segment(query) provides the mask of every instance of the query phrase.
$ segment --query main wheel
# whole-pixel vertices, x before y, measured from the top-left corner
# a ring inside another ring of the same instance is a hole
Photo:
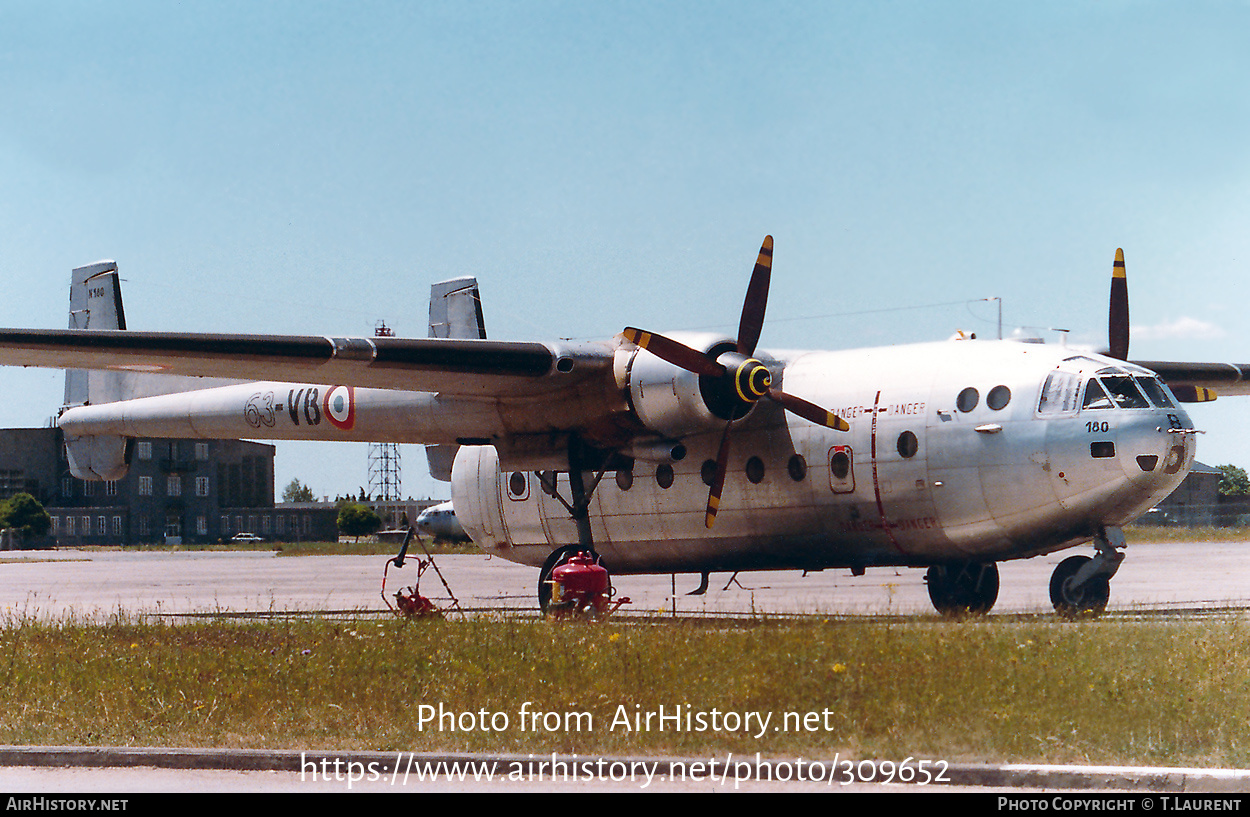
[[[947,565],[933,565],[926,572],[926,581],[931,601],[938,612],[945,616],[952,617],[967,615],[976,615],[988,613],[996,601],[999,589],[999,576],[996,563],[967,562]]]
[[[1105,611],[1110,595],[1109,579],[1105,576],[1095,576],[1086,581],[1082,587],[1076,587],[1073,582],[1076,573],[1090,561],[1090,557],[1078,555],[1065,559],[1057,566],[1052,575],[1049,586],[1050,598],[1057,613],[1064,618],[1095,617]]]
[[[551,600],[553,592],[551,577],[554,570],[574,556],[587,549],[577,545],[570,545],[559,548],[552,552],[544,564],[540,572],[537,591],[540,610],[544,616],[551,612]],[[603,566],[603,560],[598,554],[594,552],[595,564]]]

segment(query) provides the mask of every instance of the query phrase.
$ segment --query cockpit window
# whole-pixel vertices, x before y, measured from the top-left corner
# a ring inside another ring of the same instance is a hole
[[[1129,409],[1150,408],[1149,403],[1139,389],[1135,386],[1134,379],[1128,376],[1107,376],[1100,379],[1115,402],[1117,407]]]
[[[1098,379],[1090,379],[1087,384],[1084,401],[1082,407],[1084,409],[1106,409],[1113,408],[1114,404],[1103,388]]]
[[[1150,408],[1151,404],[1136,385],[1133,377],[1126,375],[1109,375],[1091,379],[1087,385],[1083,405],[1083,409],[1105,409],[1109,408],[1138,409]]]
[[[1162,408],[1176,408],[1162,383],[1158,379],[1147,377],[1138,377],[1137,382],[1150,400],[1156,406]]]

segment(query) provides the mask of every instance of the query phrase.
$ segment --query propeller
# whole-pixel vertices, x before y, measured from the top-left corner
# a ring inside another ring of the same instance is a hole
[[[622,332],[625,338],[675,366],[697,374],[706,379],[706,396],[727,407],[728,421],[722,434],[708,500],[705,521],[706,527],[711,528],[717,515],[727,469],[732,422],[741,417],[760,399],[767,398],[794,414],[817,424],[840,431],[849,431],[849,426],[842,418],[811,402],[780,390],[772,385],[772,374],[762,362],[752,357],[762,331],[771,273],[773,237],[766,236],[761,247],[746,294],[738,331],[735,350],[721,353],[714,359],[681,343],[657,334],[630,327]]]
[[[1127,283],[1123,250],[1117,247],[1114,263],[1110,291],[1108,336],[1109,340],[1109,356],[1122,360],[1128,360],[1129,336],[1129,309]]]

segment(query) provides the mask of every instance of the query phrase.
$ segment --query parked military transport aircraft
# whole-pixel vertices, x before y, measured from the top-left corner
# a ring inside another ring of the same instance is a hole
[[[450,541],[469,541],[469,537],[460,524],[455,514],[453,502],[445,502],[427,508],[419,514],[415,526],[418,532],[439,540]]]
[[[73,272],[70,330],[0,329],[0,364],[70,368],[61,416],[72,473],[83,479],[116,479],[125,473],[135,437],[357,440],[430,444],[430,463],[451,480],[456,516],[486,552],[540,568],[539,597],[546,608],[551,571],[578,551],[589,550],[615,573],[691,572],[724,571],[925,566],[931,601],[942,612],[989,611],[997,597],[999,560],[1031,557],[1093,541],[1095,555],[1063,560],[1051,578],[1051,599],[1062,614],[1102,611],[1125,544],[1120,528],[1177,488],[1194,461],[1194,427],[1180,403],[1212,398],[1211,388],[1250,394],[1250,365],[1128,362],[1128,312],[1123,256],[1117,251],[1111,291],[1110,354],[1102,355],[1037,343],[972,339],[849,351],[770,351],[756,349],[765,314],[773,243],[769,236],[760,250],[735,338],[693,333],[656,334],[632,328],[603,342],[512,343],[486,340],[472,281],[435,285],[430,338],[281,336],[131,332],[126,330],[115,263],[105,261]]]

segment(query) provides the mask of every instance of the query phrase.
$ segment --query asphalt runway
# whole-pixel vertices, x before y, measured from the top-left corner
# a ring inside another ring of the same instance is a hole
[[[381,593],[386,556],[280,556],[271,552],[164,552],[60,550],[0,553],[0,611],[6,616],[105,618],[114,613],[174,615],[351,612],[388,612]],[[615,576],[616,594],[632,599],[620,609],[626,615],[740,615],[765,614],[852,615],[934,615],[920,569],[873,568],[858,578],[845,569],[806,574],[796,571],[713,574],[705,596],[685,595],[698,586],[698,575]],[[1250,609],[1250,542],[1133,544],[1111,586],[1110,614],[1162,614],[1195,611],[1213,612]],[[434,558],[461,607],[473,611],[534,611],[538,570],[483,556],[449,555]],[[1048,592],[1049,577],[1057,562],[1075,553],[1093,553],[1091,548],[1079,548],[1044,557],[1000,563],[1000,596],[992,614],[1051,614]],[[450,596],[432,569],[421,579],[421,592],[443,609],[452,609]],[[391,568],[387,583],[387,595],[416,581],[416,562],[411,559],[403,570]]]

